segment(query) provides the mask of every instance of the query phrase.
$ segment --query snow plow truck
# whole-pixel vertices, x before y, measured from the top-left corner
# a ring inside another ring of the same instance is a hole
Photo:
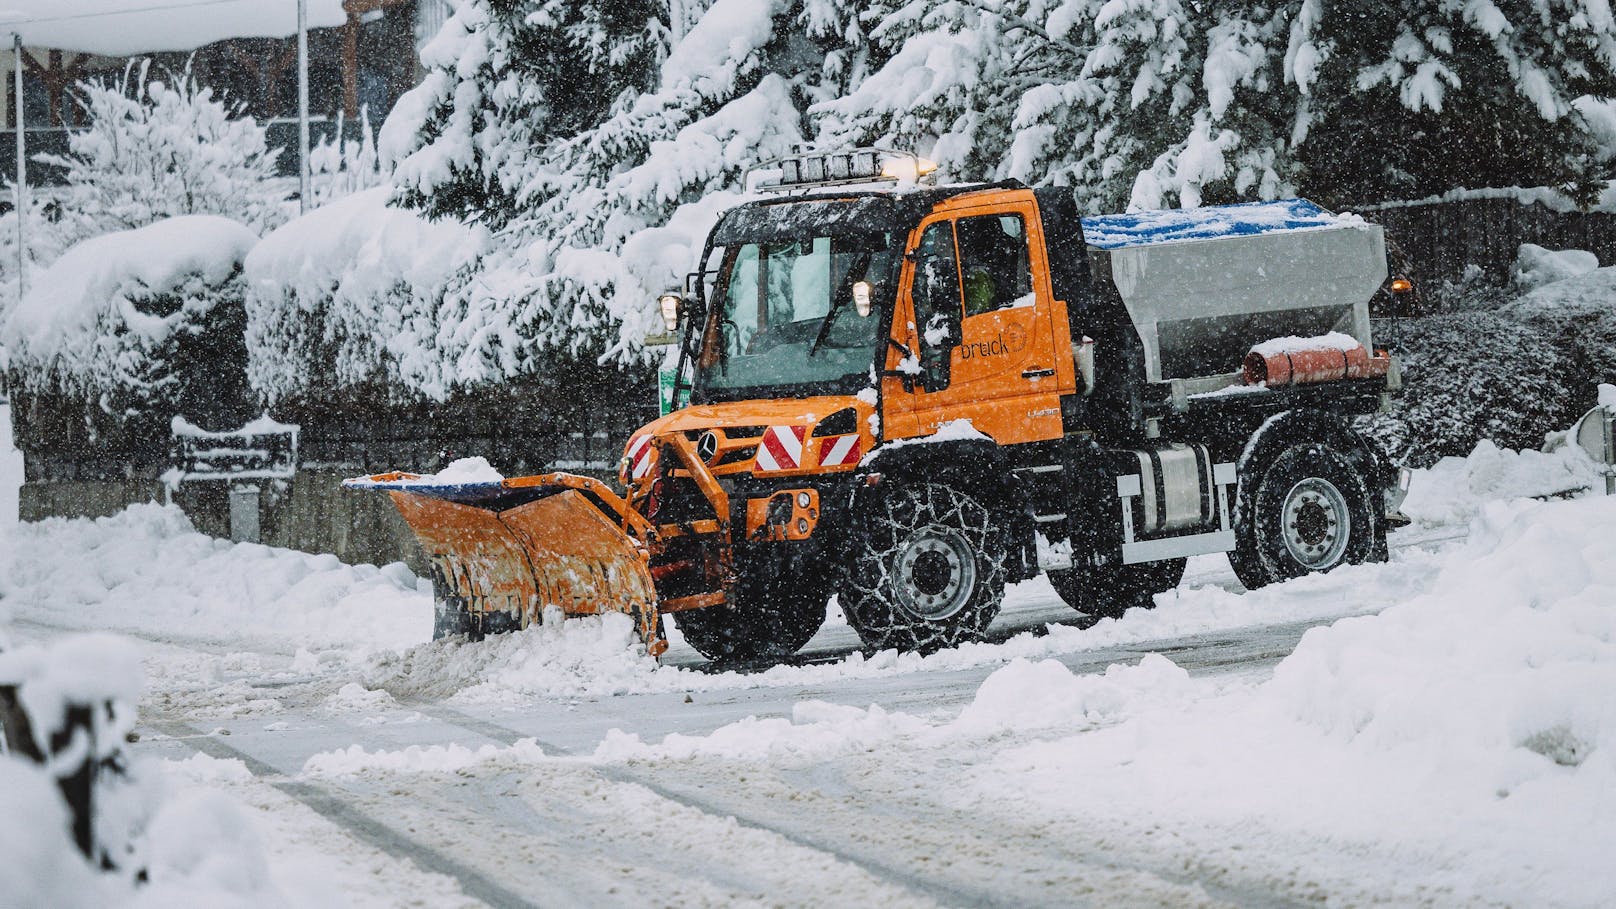
[[[677,354],[675,408],[627,439],[617,487],[566,473],[465,483],[395,472],[348,482],[389,493],[432,563],[439,636],[520,629],[557,607],[564,616],[628,612],[653,656],[666,649],[662,617],[672,613],[687,643],[713,660],[770,662],[791,656],[819,630],[833,595],[867,648],[929,651],[982,638],[1010,583],[1045,574],[1065,602],[1089,616],[1116,616],[1179,584],[1188,556],[1224,552],[1248,589],[1387,556],[1387,524],[1395,521],[1408,478],[1350,420],[1375,411],[1400,387],[1396,360],[1373,348],[1367,304],[1388,275],[1381,228],[1298,200],[1084,218],[1070,189],[998,184],[927,185],[923,159],[863,148],[775,161],[771,190],[721,215],[686,286],[656,301]]]

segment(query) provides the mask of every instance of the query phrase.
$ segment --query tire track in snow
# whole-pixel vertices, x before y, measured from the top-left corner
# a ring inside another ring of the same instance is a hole
[[[216,759],[241,761],[256,778],[299,802],[367,844],[395,858],[409,861],[425,871],[448,876],[458,884],[464,893],[493,907],[520,909],[539,905],[517,894],[460,861],[413,839],[362,811],[325,786],[286,778],[280,771],[249,753],[235,748],[206,733],[181,723],[167,721],[143,724],[172,738],[184,740],[196,750]]]

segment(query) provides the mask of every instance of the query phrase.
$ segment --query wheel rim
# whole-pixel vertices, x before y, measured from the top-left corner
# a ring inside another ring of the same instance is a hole
[[[1282,514],[1282,533],[1287,551],[1301,565],[1313,570],[1331,567],[1339,562],[1346,550],[1351,532],[1351,518],[1345,497],[1335,485],[1323,478],[1311,477],[1298,482],[1286,496]]]
[[[897,601],[903,610],[918,618],[933,621],[947,619],[959,613],[969,603],[976,581],[976,565],[973,551],[966,537],[957,529],[936,525],[930,525],[916,531],[901,547],[895,564]]]

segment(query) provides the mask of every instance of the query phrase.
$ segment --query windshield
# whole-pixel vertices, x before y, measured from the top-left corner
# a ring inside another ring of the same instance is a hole
[[[886,234],[853,238],[822,236],[796,240],[736,244],[727,250],[697,365],[697,384],[703,398],[736,398],[738,390],[795,388],[813,393],[854,390],[867,384],[880,334],[882,312],[888,308],[899,262],[894,237]]]

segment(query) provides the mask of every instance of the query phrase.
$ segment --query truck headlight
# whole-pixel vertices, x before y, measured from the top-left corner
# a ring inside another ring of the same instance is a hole
[[[683,302],[682,297],[678,294],[669,292],[662,295],[658,298],[658,305],[667,332],[671,334],[677,331]]]

